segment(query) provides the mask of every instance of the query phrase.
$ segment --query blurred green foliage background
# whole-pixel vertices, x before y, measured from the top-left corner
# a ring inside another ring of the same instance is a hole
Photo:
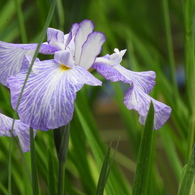
[[[155,140],[153,144],[153,150],[149,183],[147,194],[163,195],[168,194],[177,194],[181,177],[182,169],[187,162],[191,153],[194,140],[193,112],[190,111],[191,106],[186,83],[186,53],[193,52],[193,48],[186,46],[186,17],[188,13],[186,1],[182,0],[105,0],[57,0],[57,5],[50,26],[68,33],[72,24],[88,18],[94,22],[96,31],[103,32],[106,36],[106,41],[103,46],[101,55],[113,53],[114,48],[128,49],[121,64],[134,71],[142,71],[153,70],[157,73],[156,84],[151,94],[152,97],[169,105],[173,110],[170,120],[159,130],[154,132]],[[85,194],[89,195],[94,194],[101,167],[106,151],[107,145],[111,143],[114,149],[120,136],[119,144],[114,165],[111,171],[105,191],[109,195],[123,195],[131,193],[141,135],[143,128],[138,122],[138,114],[134,111],[127,110],[123,103],[124,92],[129,86],[118,83],[107,82],[95,72],[92,73],[104,83],[102,87],[94,87],[86,86],[78,93],[76,102],[77,108],[71,124],[71,138],[66,166],[65,186],[66,194]],[[0,11],[0,40],[5,42],[18,43],[35,43],[39,41],[39,37],[42,30],[51,5],[51,0],[1,0]],[[38,132],[35,140],[37,151],[37,160],[38,174],[41,194],[55,194],[57,161],[55,154],[52,131],[47,132]],[[14,144],[12,155],[12,194],[31,194],[31,185],[28,177],[29,161],[29,152],[22,156]],[[10,139],[6,137],[0,137],[0,194],[8,194],[8,170],[7,165]],[[0,85],[0,111],[9,116],[13,116],[13,111],[10,103],[9,90]],[[191,65],[193,71],[194,64],[193,59]],[[191,98],[194,102],[193,92]],[[193,37],[191,41],[193,46]],[[25,159],[26,164],[22,161]]]

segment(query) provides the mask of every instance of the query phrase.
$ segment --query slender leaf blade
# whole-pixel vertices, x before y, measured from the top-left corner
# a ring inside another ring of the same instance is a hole
[[[195,173],[194,168],[194,157],[195,145],[194,147],[194,151],[192,151],[192,153],[187,165],[188,166],[184,166],[184,171],[183,169],[184,174],[182,174],[180,185],[179,192],[178,190],[178,195],[188,195],[190,194],[190,190],[192,186],[192,184],[194,180]]]
[[[152,152],[153,133],[154,121],[154,108],[152,102],[150,106],[150,107],[146,121],[145,127],[142,135],[141,142],[138,155],[136,172],[132,191],[132,195],[141,195],[146,193],[147,187],[148,179],[150,168],[150,160]]]
[[[110,147],[109,147],[106,153],[103,164],[101,169],[100,176],[98,182],[96,193],[96,195],[103,195],[103,192],[106,184],[107,178],[107,172],[109,163],[110,151]]]
[[[34,141],[34,132],[32,131],[34,131],[31,127],[30,129],[30,141],[31,157],[31,167],[32,177],[32,181],[33,195],[39,195],[39,186],[38,179],[37,168],[36,157],[36,153]]]
[[[48,152],[48,191],[49,195],[57,194],[56,193],[56,183],[57,185],[56,181],[56,178],[54,166],[53,157],[50,150]]]

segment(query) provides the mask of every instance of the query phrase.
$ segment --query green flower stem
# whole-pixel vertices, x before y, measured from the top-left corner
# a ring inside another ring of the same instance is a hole
[[[136,195],[147,194],[148,183],[149,181],[149,177],[151,174],[151,165],[153,149],[154,139],[153,133],[154,123],[154,108],[152,103],[151,102],[150,107],[144,129],[142,136],[138,154],[136,171],[134,179],[132,191],[132,195]]]
[[[54,138],[56,149],[57,154],[58,158],[58,195],[64,195],[64,188],[65,170],[65,164],[68,152],[69,137],[70,129],[70,124],[65,125],[67,126],[61,127],[59,128],[54,130]]]
[[[171,79],[174,92],[173,95],[175,97],[173,97],[176,102],[178,98],[177,98],[179,94],[178,92],[178,88],[176,80],[175,69],[175,63],[173,51],[172,37],[171,34],[170,21],[168,5],[168,1],[167,0],[163,0],[163,9],[164,15],[165,27],[167,43],[168,54],[170,67],[171,75]]]
[[[186,84],[187,100],[189,112],[188,131],[188,137],[186,157],[186,162],[188,162],[195,138],[194,139],[195,133],[195,106],[194,102],[195,98],[195,89],[194,85],[195,81],[195,75],[194,46],[194,0],[186,0],[185,3],[185,64]]]
[[[10,139],[9,152],[8,170],[8,191],[9,195],[12,195],[11,186],[12,182],[11,184],[11,172],[12,158],[12,141],[13,139],[11,135]]]
[[[65,162],[60,160],[58,162],[59,167],[58,168],[58,195],[64,195],[64,187],[65,173]]]
[[[65,21],[64,9],[63,8],[62,0],[57,0],[57,6],[56,6],[58,11],[59,25],[59,29],[62,30],[63,30]]]
[[[194,149],[191,153],[191,155],[187,164],[183,169],[183,174],[181,176],[181,181],[179,187],[178,195],[182,195],[187,194],[185,195],[191,194],[195,194],[193,193],[194,192],[190,193],[191,187],[192,189],[195,181],[194,178],[194,165],[195,161],[194,160],[195,156],[194,155],[195,147],[194,145]],[[193,189],[192,191],[194,191]]]
[[[36,49],[30,65],[23,85],[19,96],[15,110],[13,117],[13,120],[12,127],[11,131],[13,131],[13,129],[16,117],[17,117],[18,108],[19,108],[20,101],[22,97],[23,92],[29,76],[31,72],[33,65],[38,54],[39,48],[40,50],[41,44],[42,44],[46,33],[46,29],[47,29],[51,21],[55,8],[56,4],[56,0],[54,0],[51,5],[51,7],[48,14],[45,24],[42,31],[40,35],[40,38]]]
[[[30,152],[31,156],[31,165],[32,181],[33,195],[39,195],[38,179],[37,175],[36,158],[36,154],[34,142],[34,132],[33,128],[30,128],[30,144],[31,154]]]
[[[25,24],[23,15],[21,7],[21,1],[17,0],[15,0],[16,9],[17,9],[18,20],[19,26],[19,30],[21,35],[22,43],[27,43],[27,37],[25,28]]]

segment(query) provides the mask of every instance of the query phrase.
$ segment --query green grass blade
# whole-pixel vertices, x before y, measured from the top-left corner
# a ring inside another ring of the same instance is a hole
[[[83,192],[85,192],[87,194],[94,194],[96,187],[96,182],[94,181],[93,174],[90,168],[90,163],[89,158],[88,149],[86,146],[87,141],[83,131],[81,131],[82,127],[81,126],[78,122],[79,119],[78,118],[75,114],[74,117],[71,123],[72,130],[70,132],[71,136],[71,149],[69,153],[69,160],[73,163],[77,170],[79,175],[80,180],[82,184]],[[79,137],[78,135],[79,133]]]
[[[9,192],[8,191],[2,183],[0,183],[0,189],[4,194],[5,195],[9,195]]]
[[[137,195],[146,194],[148,181],[150,169],[150,161],[152,154],[152,147],[153,137],[154,117],[154,108],[152,102],[150,106],[150,107],[146,121],[145,127],[143,132],[141,141],[140,146],[137,162],[136,174],[135,175],[132,192],[132,195]]]
[[[104,161],[101,169],[100,176],[98,182],[96,193],[96,195],[103,195],[104,189],[106,184],[107,178],[107,172],[109,163],[110,151],[110,147],[109,147],[106,153]]]
[[[12,163],[12,145],[13,139],[11,135],[10,139],[9,154],[8,169],[8,189],[9,195],[12,195],[12,191],[11,188],[12,184],[11,180],[11,176],[12,170],[11,172],[12,168],[12,165],[11,167]]]
[[[39,195],[39,186],[38,182],[37,169],[36,156],[36,152],[34,142],[34,131],[31,127],[30,129],[30,142],[31,158],[31,167],[32,179],[32,183],[33,195]]]
[[[59,129],[54,129],[54,135],[55,143],[58,159],[58,195],[63,195],[64,193],[64,187],[65,169],[65,164],[68,152],[69,140],[70,128],[70,124],[67,124],[66,126],[58,128]]]
[[[188,104],[190,111],[190,113],[194,113],[195,111],[195,106],[194,102],[195,92],[194,86],[195,76],[194,78],[195,73],[194,58],[194,16],[194,0],[186,0],[185,3],[185,65],[186,83],[187,94],[188,100]]]
[[[55,176],[56,178],[54,166],[53,157],[50,150],[48,152],[48,159],[47,157],[48,161],[48,194],[51,195],[57,194],[56,193],[56,184],[57,184],[56,180]]]
[[[119,138],[115,149],[114,152],[114,153],[111,160],[107,171],[106,180],[107,181],[110,171],[112,167],[112,165],[114,161],[114,160],[117,150],[120,138]]]
[[[25,24],[23,15],[21,7],[21,1],[19,0],[15,0],[15,3],[17,11],[18,18],[19,28],[20,33],[22,41],[22,43],[27,43],[27,37],[25,28]]]
[[[168,2],[169,1],[165,0],[163,2],[163,8],[165,24],[166,37],[167,41],[167,45],[169,60],[171,76],[172,86],[173,86],[172,88],[174,91],[173,96],[174,94],[174,101],[178,102],[177,101],[177,99],[179,92],[178,94],[178,89],[176,81],[176,78],[175,63],[173,51],[172,37],[171,34],[170,24],[169,9]]]
[[[18,100],[14,114],[13,118],[12,131],[14,126],[14,125],[17,114],[18,109],[23,92],[29,76],[31,71],[36,58],[38,54],[39,48],[40,50],[41,44],[42,44],[46,33],[46,29],[47,29],[50,23],[55,9],[56,1],[57,0],[54,0],[51,6],[49,13],[42,31],[40,37],[38,44],[33,57],[27,73],[26,77],[24,81],[24,83],[21,90]]]
[[[185,3],[185,64],[186,84],[186,90],[187,94],[188,106],[190,116],[187,118],[189,118],[188,131],[188,142],[186,156],[186,161],[187,163],[190,156],[190,152],[193,146],[195,138],[195,116],[194,118],[195,112],[195,106],[194,102],[195,98],[195,90],[194,86],[195,80],[195,69],[194,50],[194,4],[194,0],[186,0]]]
[[[32,194],[32,180],[30,170],[31,161],[30,163],[31,158],[30,160],[30,154],[31,156],[30,152],[25,153],[24,155],[20,149],[21,156],[24,166],[22,167],[23,175],[23,181],[25,181],[25,185],[23,185],[23,194],[33,195]]]
[[[78,105],[76,103],[75,106],[75,112],[78,117],[81,124],[83,130],[88,141],[90,147],[92,151],[97,164],[97,168],[101,169],[102,162],[104,159],[105,150],[105,146],[101,139],[93,118],[87,103],[86,102],[87,98],[85,97],[86,93],[83,93],[81,97],[81,93],[77,95],[79,101],[77,101]],[[127,183],[120,171],[118,170],[116,166],[113,166],[112,170],[111,170],[107,184],[105,190],[106,188],[106,193],[111,194],[130,194],[130,187]],[[86,113],[84,114],[81,113]]]
[[[64,29],[65,18],[64,11],[63,7],[62,0],[57,0],[57,6],[55,7],[57,7],[59,22],[59,29],[62,30]]]
[[[195,174],[194,163],[194,159],[195,145],[194,147],[194,151],[192,151],[191,156],[189,160],[187,165],[185,166],[183,172],[185,173],[183,174],[182,175],[180,185],[178,193],[178,195],[190,195],[190,191],[193,183],[195,182],[194,180],[195,178],[194,179]]]
[[[179,181],[180,173],[181,168],[182,170],[182,165],[176,152],[176,150],[174,144],[173,139],[169,133],[169,131],[167,130],[165,131],[161,131],[159,132],[161,136],[161,138],[163,141],[164,145],[164,149],[168,157],[168,161],[169,160],[172,167],[172,169],[176,177],[177,181]]]
[[[50,23],[51,19],[52,18],[56,3],[56,1],[53,1],[53,3],[49,12],[48,15],[47,19],[43,28],[42,33],[41,33],[39,42],[36,49],[31,63],[27,74],[22,88],[20,94],[14,114],[13,119],[12,127],[11,131],[13,131],[14,127],[15,120],[17,116],[17,113],[20,102],[22,96],[23,90],[24,92],[25,85],[32,69],[32,67],[36,58],[38,54],[38,52],[42,43],[44,39],[46,30]],[[38,195],[38,183],[36,177],[36,166],[33,158],[35,158],[35,152],[34,150],[31,157],[32,169],[35,170],[31,173],[33,173],[32,177],[33,189],[34,194]],[[34,137],[31,137],[31,145],[32,149],[35,150],[34,147]],[[9,177],[9,185],[11,185],[11,175]],[[11,174],[11,170],[10,169],[12,168],[9,168],[9,174]],[[9,191],[10,195],[11,195],[11,188]]]

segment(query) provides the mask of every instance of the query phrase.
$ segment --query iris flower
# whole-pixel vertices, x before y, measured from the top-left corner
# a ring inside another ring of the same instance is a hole
[[[129,110],[133,109],[137,111],[140,115],[139,122],[144,125],[151,101],[153,102],[155,111],[154,128],[156,130],[163,126],[170,116],[171,112],[171,108],[168,106],[154,99],[148,95],[154,86],[156,82],[154,80],[156,76],[155,72],[151,71],[139,72],[135,72],[127,69],[120,65],[122,58],[126,51],[126,50],[119,51],[118,49],[114,49],[115,53],[101,57],[98,57],[92,67],[105,78],[114,82],[119,81],[130,84],[130,88],[127,91],[124,98],[124,104]]]
[[[80,90],[83,86],[85,84],[96,86],[101,85],[101,81],[97,80],[90,72],[86,71],[91,67],[95,60],[97,55],[100,53],[102,44],[105,40],[105,35],[99,32],[93,31],[94,26],[92,22],[88,20],[85,20],[79,24],[73,24],[70,34],[64,35],[60,30],[48,29],[48,46],[59,50],[54,53],[54,59],[41,61],[37,59],[33,66],[33,68],[25,87],[18,109],[18,113],[21,121],[35,129],[45,130],[58,128],[69,123],[73,116],[74,106],[74,101],[76,97],[76,92]],[[7,82],[11,92],[11,100],[13,108],[15,109],[23,83],[25,79],[29,65],[31,61],[31,56],[24,56],[20,72],[14,76],[10,76]],[[47,46],[46,42],[43,46]]]
[[[104,34],[99,32],[94,31],[94,24],[89,20],[83,20],[82,22],[73,24],[69,33],[64,35],[62,31],[52,28],[48,28],[47,33],[47,41],[41,45],[39,52],[45,54],[54,54],[54,59],[41,61],[36,59],[24,90],[18,109],[19,116],[22,122],[36,129],[44,130],[53,129],[68,124],[71,120],[73,116],[74,106],[74,101],[76,97],[76,92],[80,90],[84,84],[96,86],[101,85],[101,81],[98,80],[87,70],[92,67],[98,71],[103,77],[114,82],[119,81],[130,84],[130,88],[126,93],[124,99],[124,103],[128,109],[134,109],[138,112],[140,116],[139,120],[141,124],[145,124],[145,121],[151,100],[153,102],[155,111],[155,120],[154,129],[159,129],[167,121],[170,116],[171,111],[170,107],[154,99],[148,95],[155,84],[155,72],[151,71],[143,72],[136,72],[126,69],[120,65],[123,56],[127,50],[120,51],[116,48],[114,54],[101,57],[97,57],[101,51],[101,47],[105,40]],[[11,44],[0,42],[0,82],[9,87],[11,92],[11,100],[13,108],[15,109],[19,96],[22,87],[37,44]]]
[[[25,124],[19,120],[15,120],[14,127],[12,133],[12,135],[10,131],[12,128],[13,119],[4,115],[5,114],[0,113],[0,125],[1,123],[0,132],[0,136],[7,136],[9,137],[13,135],[13,136],[17,136],[19,139],[20,144],[23,151],[24,152],[26,152],[30,150],[30,139],[29,130],[29,126]]]

